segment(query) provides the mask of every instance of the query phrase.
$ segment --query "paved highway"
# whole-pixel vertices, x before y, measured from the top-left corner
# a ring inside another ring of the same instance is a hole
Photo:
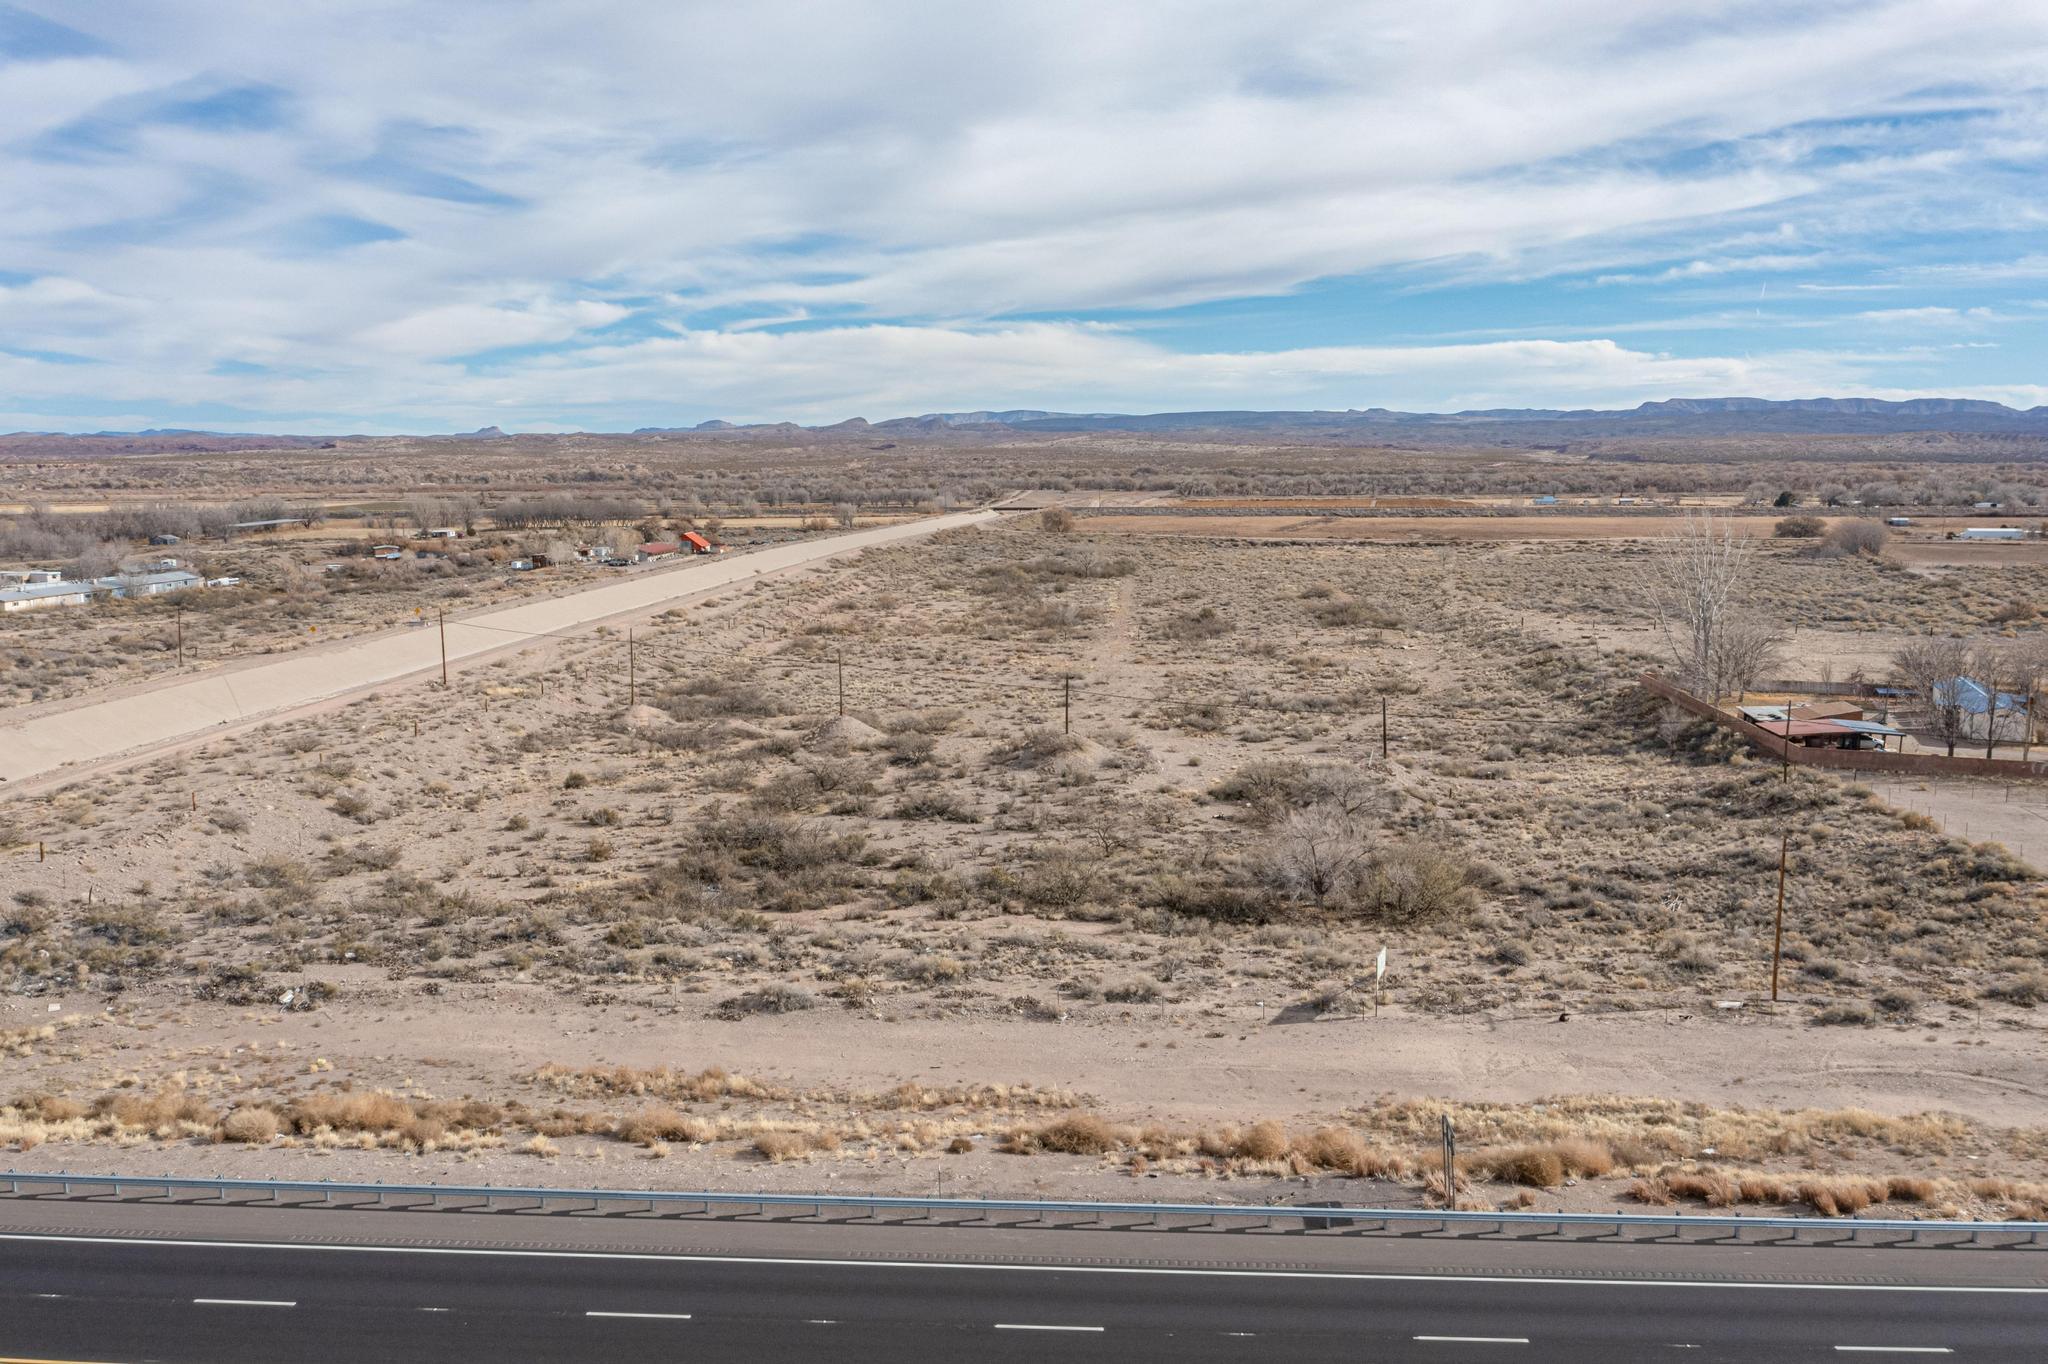
[[[0,725],[0,781],[16,785],[72,764],[88,763],[209,733],[350,692],[438,671],[441,658],[440,631],[432,627],[388,632],[333,647],[309,649],[266,664],[221,670]],[[747,553],[693,561],[672,570],[633,574],[583,590],[448,620],[447,655],[451,666],[519,645],[532,636],[580,631],[608,619],[652,612],[685,598],[867,548],[913,539],[991,519],[995,512],[967,512],[789,543]]]
[[[175,1225],[151,1225],[165,1210],[97,1208],[68,1219],[62,1204],[37,1206],[44,1222],[87,1221],[80,1230],[23,1229],[12,1205],[0,1241],[0,1360],[108,1361],[711,1360],[822,1360],[1415,1361],[1419,1364],[1620,1364],[1653,1359],[1775,1361],[1886,1358],[2029,1361],[2048,1359],[2048,1252],[1678,1248],[1328,1236],[876,1228],[739,1222],[727,1225],[475,1214],[270,1214],[182,1209]],[[212,1225],[234,1240],[191,1234]]]

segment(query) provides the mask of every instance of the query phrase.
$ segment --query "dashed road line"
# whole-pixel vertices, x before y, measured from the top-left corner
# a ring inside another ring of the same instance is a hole
[[[237,1306],[276,1308],[293,1308],[297,1306],[297,1301],[196,1298],[190,1301],[195,1305]]]

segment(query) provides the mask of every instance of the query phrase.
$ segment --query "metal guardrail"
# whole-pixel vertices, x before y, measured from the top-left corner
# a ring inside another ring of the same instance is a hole
[[[1391,1230],[1398,1225],[1420,1225],[1446,1231],[1456,1228],[1546,1228],[1558,1235],[1571,1228],[1602,1228],[1618,1236],[1631,1229],[1656,1230],[1677,1238],[1696,1231],[1736,1236],[1751,1230],[1789,1232],[1794,1243],[1804,1231],[1846,1232],[1850,1241],[1867,1232],[1920,1242],[1924,1238],[1988,1247],[2042,1246],[2048,1222],[1978,1222],[1896,1219],[1756,1217],[1642,1213],[1491,1212],[1304,1205],[1121,1203],[816,1194],[396,1184],[9,1171],[0,1176],[9,1196],[30,1197],[56,1190],[68,1197],[82,1190],[107,1190],[119,1198],[131,1190],[213,1194],[215,1203],[281,1202],[288,1196],[319,1197],[323,1205],[341,1206],[340,1200],[370,1198],[385,1206],[392,1198],[479,1203],[488,1208],[502,1202],[559,1203],[590,1202],[593,1211],[611,1205],[644,1204],[650,1213],[666,1206],[691,1207],[705,1214],[714,1208],[803,1209],[820,1218],[828,1211],[864,1213],[913,1212],[935,1216],[1005,1214],[1045,1221],[1059,1218],[1179,1220],[1209,1225],[1300,1220],[1306,1229]]]

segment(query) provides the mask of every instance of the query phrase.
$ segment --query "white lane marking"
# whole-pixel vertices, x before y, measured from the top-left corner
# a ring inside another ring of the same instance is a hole
[[[1832,1347],[1836,1352],[1899,1354],[1952,1354],[1953,1350],[1948,1347],[1876,1346],[1868,1345],[1838,1345]]]
[[[688,1314],[617,1311],[586,1311],[585,1316],[591,1318],[638,1319],[657,1320],[678,1320],[687,1321],[693,1318]]]
[[[1528,1344],[1530,1339],[1523,1337],[1497,1337],[1418,1335],[1411,1338],[1419,1342],[1456,1343]]]
[[[806,1324],[816,1324],[823,1325],[838,1324],[837,1319],[808,1319]]]
[[[444,1307],[421,1307],[415,1310],[427,1313],[448,1313],[451,1309]]]
[[[191,1301],[196,1305],[211,1305],[286,1308],[296,1307],[296,1301],[196,1298]]]
[[[1446,1283],[1502,1285],[1521,1284],[1568,1287],[1677,1288],[1711,1290],[2048,1296],[2048,1286],[2014,1286],[1817,1283],[1636,1278],[1621,1279],[1532,1276],[1267,1270],[1161,1266],[1157,1267],[814,1258],[783,1256],[698,1255],[644,1252],[555,1251],[482,1247],[426,1247],[56,1235],[39,1233],[0,1233],[0,1241],[214,1249],[469,1257],[750,1265],[754,1266],[907,1270],[927,1273],[934,1270],[1238,1279],[1327,1280],[1353,1282]]]
[[[1099,1326],[1039,1324],[1017,1324],[995,1323],[993,1329],[1002,1330],[1064,1332],[1102,1333],[1106,1328]]]

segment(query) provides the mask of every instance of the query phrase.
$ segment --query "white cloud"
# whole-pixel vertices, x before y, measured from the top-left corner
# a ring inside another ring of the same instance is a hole
[[[1741,273],[1818,273],[1883,233],[2017,232],[2043,212],[2014,167],[2048,155],[2048,9],[2001,0],[1846,0],[1809,6],[1673,0],[1634,20],[1607,0],[1233,4],[1049,1],[1033,6],[621,0],[557,7],[446,0],[424,9],[339,0],[107,1],[46,12],[103,40],[107,55],[2,65],[0,267],[42,279],[0,287],[7,345],[91,355],[104,403],[215,402],[255,411],[472,416],[463,402],[543,416],[598,390],[618,409],[700,399],[666,369],[677,364],[751,412],[827,415],[826,394],[876,412],[942,385],[874,370],[860,348],[1076,406],[1103,385],[1089,366],[1123,356],[1119,389],[1278,403],[1324,350],[1268,341],[1288,361],[1187,357],[1103,332],[987,325],[1002,318],[1148,309],[1288,293],[1332,279],[1524,281],[1567,269],[1617,285],[1742,285]],[[1691,381],[1695,390],[1832,374],[1813,357],[1706,362],[1485,351],[1471,380],[1443,358],[1383,371],[1403,347],[1342,347],[1350,379],[1405,383],[1404,398],[1441,406],[1480,391],[1514,403],[1577,384],[1625,400]],[[178,118],[96,137],[90,122],[151,92],[197,88],[281,91],[274,122]],[[478,376],[447,360],[490,348],[587,344],[589,331],[632,315],[679,338],[586,350],[546,365]],[[800,317],[895,323],[817,332],[851,348],[834,369],[803,359],[825,345],[774,329]],[[2003,266],[1923,267],[1921,282],[1973,286],[2043,273],[2030,256]],[[1368,306],[1315,335],[1381,336]],[[266,364],[275,374],[218,380],[223,359]],[[326,248],[300,245],[307,221],[329,224]],[[976,407],[1000,398],[943,386]],[[763,372],[728,373],[742,354]]]
[[[631,310],[619,305],[586,300],[566,303],[540,302],[519,306],[454,304],[421,311],[365,329],[357,338],[365,347],[405,356],[422,357],[456,356],[493,349],[565,341],[583,332],[625,318]]]

